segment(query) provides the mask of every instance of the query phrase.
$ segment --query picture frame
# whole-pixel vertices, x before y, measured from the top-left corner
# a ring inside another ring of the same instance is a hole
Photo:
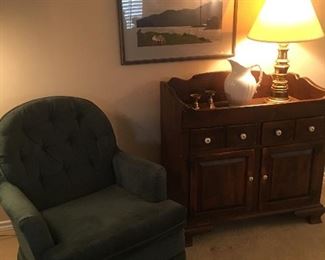
[[[126,65],[165,62],[181,61],[205,59],[215,59],[228,58],[234,56],[236,40],[237,14],[238,0],[127,0],[117,0],[119,26],[120,40],[121,64]]]

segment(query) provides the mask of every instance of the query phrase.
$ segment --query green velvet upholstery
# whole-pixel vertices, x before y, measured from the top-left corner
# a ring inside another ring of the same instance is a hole
[[[119,255],[133,247],[157,239],[174,230],[182,229],[182,225],[184,218],[184,210],[175,203],[169,200],[165,200],[157,203],[148,202],[128,192],[117,185],[113,185],[100,191],[76,200],[71,201],[53,208],[43,211],[43,215],[49,225],[55,241],[61,241],[60,245],[49,250],[45,255],[48,260],[70,259],[67,256],[73,256],[73,259],[90,259],[91,255],[95,259],[102,259],[108,255]],[[172,252],[171,257],[179,252]]]
[[[129,191],[135,194],[148,201],[155,202],[166,200],[166,176],[165,169],[161,166],[156,164],[149,161],[139,159],[126,154],[122,152],[118,152],[113,158],[113,164],[116,175],[116,182],[124,188]],[[132,171],[132,175],[128,174]]]
[[[99,190],[116,182],[112,166],[112,158],[117,148],[112,128],[109,121],[100,109],[89,101],[75,98],[57,97],[59,98],[46,98],[30,102],[20,106],[8,113],[2,118],[0,126],[0,162],[3,173],[9,182],[19,187],[34,204],[38,209],[42,210]]]
[[[19,241],[18,260],[132,260],[160,259],[165,260],[185,260],[183,227],[186,215],[184,207],[166,198],[166,174],[164,168],[157,164],[128,155],[118,149],[110,122],[99,108],[88,100],[71,97],[49,97],[31,101],[20,106],[7,113],[0,121],[0,202],[12,221]]]
[[[47,225],[41,214],[23,193],[15,186],[7,182],[2,182],[0,185],[0,201],[3,207],[11,219],[16,231],[20,246],[23,250],[28,259],[36,259],[40,259],[44,251],[54,246],[54,242]]]

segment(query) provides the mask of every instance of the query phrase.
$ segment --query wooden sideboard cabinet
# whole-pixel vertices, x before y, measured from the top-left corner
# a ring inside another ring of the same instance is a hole
[[[162,141],[162,162],[167,170],[168,191],[169,197],[188,207],[188,221],[186,229],[187,245],[192,244],[192,235],[209,230],[219,223],[224,221],[290,212],[305,218],[311,223],[321,223],[321,217],[325,210],[320,202],[325,158],[325,91],[307,79],[294,74],[288,75],[290,102],[278,104],[270,103],[266,100],[270,94],[271,76],[265,75],[262,84],[250,104],[243,106],[229,106],[225,96],[223,87],[227,72],[218,72],[195,75],[189,80],[173,78],[168,82],[161,82],[161,119]],[[212,89],[216,91],[215,101],[216,109],[210,109],[205,91]],[[193,110],[193,101],[190,96],[193,92],[201,94],[199,110]]]

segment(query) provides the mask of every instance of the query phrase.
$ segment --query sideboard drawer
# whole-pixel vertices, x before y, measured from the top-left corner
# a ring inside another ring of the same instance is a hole
[[[230,147],[244,147],[253,146],[256,144],[257,138],[257,128],[256,124],[250,124],[246,125],[237,125],[229,126],[227,129],[227,146]]]
[[[265,145],[272,145],[289,143],[293,141],[294,135],[294,128],[295,124],[294,120],[287,120],[289,121],[284,121],[268,122],[263,124],[262,135],[262,144]]]
[[[191,151],[193,152],[204,151],[218,148],[222,148],[225,147],[225,128],[223,127],[217,127],[215,128],[199,129],[195,129],[191,131],[190,140]]]
[[[306,141],[310,140],[317,139],[324,137],[325,125],[325,118],[322,116],[318,117],[316,117],[300,119],[297,120],[296,129],[296,140],[299,141]]]

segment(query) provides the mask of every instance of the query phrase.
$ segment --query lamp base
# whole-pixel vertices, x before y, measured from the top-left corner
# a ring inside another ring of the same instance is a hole
[[[289,98],[291,97],[285,98],[281,98],[283,99],[277,98],[269,97],[267,98],[266,99],[266,103],[279,104],[290,102],[294,100],[294,99]]]
[[[281,103],[286,102],[289,100],[288,91],[288,86],[287,73],[290,66],[289,64],[288,55],[288,43],[280,43],[279,45],[278,52],[278,56],[275,65],[274,64],[275,71],[272,77],[273,79],[273,83],[271,89],[271,97],[269,97],[269,101],[276,103]]]

